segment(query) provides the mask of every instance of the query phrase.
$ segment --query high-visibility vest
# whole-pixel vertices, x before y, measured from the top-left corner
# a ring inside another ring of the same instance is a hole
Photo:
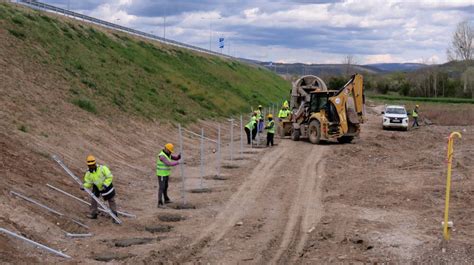
[[[93,172],[87,171],[84,177],[84,182],[83,186],[89,189],[93,187],[94,184],[99,190],[99,191],[102,190],[104,185],[109,186],[111,185],[113,178],[113,177],[110,171],[107,166],[103,165],[97,165],[97,169]]]
[[[291,112],[289,111],[291,110],[285,109],[281,109],[279,112],[278,117],[283,119],[288,117]]]
[[[268,122],[267,125],[267,132],[270,133],[274,134],[275,132],[275,130],[274,121],[272,120]]]
[[[412,117],[416,118],[417,116],[418,118],[418,111],[417,110],[413,110],[412,115]]]
[[[261,109],[258,109],[255,111],[257,115],[256,116],[258,120],[264,119],[263,118],[262,114],[260,110]]]
[[[248,123],[244,126],[247,128],[251,131],[255,128],[256,122],[256,117],[254,116],[253,115],[249,123]]]
[[[166,158],[167,160],[171,162],[172,160],[170,156],[166,155],[166,153],[162,150],[158,156],[156,166],[156,175],[161,177],[165,177],[170,175],[171,171],[171,166],[166,165],[165,163],[161,161],[160,157],[162,156]]]

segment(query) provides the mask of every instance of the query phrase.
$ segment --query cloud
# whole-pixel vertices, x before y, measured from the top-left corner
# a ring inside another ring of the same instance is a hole
[[[345,55],[350,54],[358,56],[361,63],[419,61],[429,57],[440,63],[445,62],[445,51],[449,43],[457,22],[464,19],[474,20],[474,6],[472,0],[435,1],[431,0],[410,1],[396,0],[387,0],[305,1],[261,0],[257,1],[243,0],[204,0],[200,1],[186,0],[84,0],[71,2],[71,8],[80,12],[148,32],[162,34],[166,17],[166,37],[208,49],[210,35],[212,49],[217,50],[217,37],[224,36],[232,54],[247,58],[292,62],[340,62]],[[50,3],[64,7],[68,0],[43,0]]]

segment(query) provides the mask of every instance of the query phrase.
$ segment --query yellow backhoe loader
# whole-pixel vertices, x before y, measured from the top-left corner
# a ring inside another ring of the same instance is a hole
[[[322,80],[314,76],[305,76],[299,79],[293,86],[290,107],[292,109],[291,122],[291,138],[296,141],[302,138],[309,138],[310,143],[317,144],[322,140],[336,140],[341,143],[349,143],[360,134],[360,124],[364,122],[364,110],[363,77],[359,74],[355,74],[351,78],[340,90],[328,90]]]

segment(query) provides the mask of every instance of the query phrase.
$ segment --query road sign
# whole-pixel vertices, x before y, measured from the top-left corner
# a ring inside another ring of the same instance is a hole
[[[221,37],[219,39],[219,48],[222,49],[224,48],[224,39],[225,38]]]

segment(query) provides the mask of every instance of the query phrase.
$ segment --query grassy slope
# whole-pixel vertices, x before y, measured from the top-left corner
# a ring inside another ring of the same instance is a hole
[[[250,110],[250,105],[264,104],[277,101],[286,96],[291,85],[266,69],[239,62],[201,54],[182,49],[144,41],[123,33],[107,31],[79,22],[56,17],[24,8],[18,8],[8,4],[0,4],[0,27],[17,39],[16,49],[21,50],[25,57],[32,61],[57,72],[70,84],[69,90],[70,102],[97,115],[107,115],[119,111],[153,120],[173,120],[182,122],[191,121],[202,118],[226,115],[245,110]]]

